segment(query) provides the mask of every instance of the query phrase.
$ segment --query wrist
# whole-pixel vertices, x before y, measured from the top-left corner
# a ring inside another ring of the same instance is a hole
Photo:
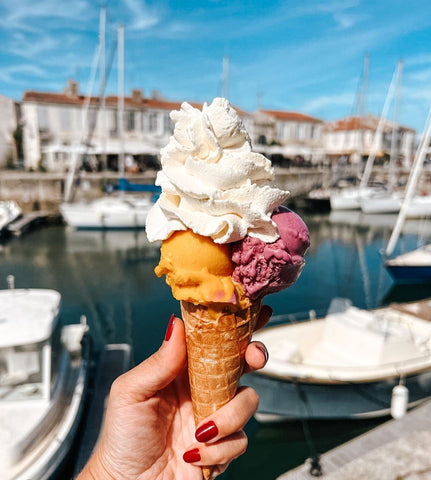
[[[100,453],[97,448],[76,480],[117,480],[112,475],[105,467],[101,458],[100,457]]]

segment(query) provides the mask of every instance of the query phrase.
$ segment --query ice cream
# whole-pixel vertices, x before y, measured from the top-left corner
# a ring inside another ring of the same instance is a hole
[[[215,244],[210,238],[195,234],[190,230],[175,232],[166,240],[162,243],[160,264],[154,269],[157,276],[166,275],[166,281],[171,288],[173,295],[177,300],[190,302],[203,305],[219,302],[237,304],[236,289],[232,278],[233,266],[231,259],[231,250],[227,244],[223,245]]]
[[[244,366],[244,356],[251,337],[264,295],[288,286],[295,281],[303,266],[303,255],[308,245],[308,230],[294,213],[279,208],[289,196],[289,192],[273,187],[274,173],[269,160],[262,155],[252,152],[251,143],[243,123],[226,99],[216,98],[210,105],[204,104],[201,111],[183,102],[181,110],[170,113],[176,129],[167,146],[161,150],[162,170],[157,174],[156,184],[161,186],[162,193],[147,217],[146,230],[149,241],[162,241],[160,262],[155,271],[158,276],[165,275],[174,297],[181,302],[181,310],[186,329],[189,375],[194,415],[196,424],[228,402],[235,394]],[[203,468],[204,479],[210,478],[210,469]]]
[[[247,236],[242,241],[236,242],[232,246],[232,260],[235,265],[232,279],[243,286],[246,296],[253,300],[289,287],[297,280],[305,264],[304,256],[310,244],[308,229],[300,216],[285,207],[281,206],[272,216],[272,220],[276,223],[280,236],[275,242],[266,243],[257,238]]]

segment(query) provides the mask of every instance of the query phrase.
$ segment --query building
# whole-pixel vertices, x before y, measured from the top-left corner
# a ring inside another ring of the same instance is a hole
[[[166,145],[173,132],[173,124],[169,115],[172,110],[178,110],[182,102],[173,102],[165,100],[155,91],[150,98],[144,97],[142,90],[133,90],[131,95],[124,98],[124,134],[122,142],[119,135],[118,122],[118,96],[106,96],[103,106],[100,97],[86,97],[80,94],[76,82],[70,81],[64,93],[50,93],[30,91],[25,92],[22,101],[22,116],[24,143],[25,168],[34,170],[42,168],[51,171],[66,171],[73,159],[73,152],[79,152],[86,168],[93,170],[104,168],[117,170],[119,152],[124,150],[126,167],[135,171],[142,171],[148,168],[159,168],[158,156],[161,148]],[[236,109],[246,123],[250,124],[249,113]],[[202,103],[190,103],[197,108],[202,109]]]
[[[414,156],[415,136],[415,130],[401,125],[396,125],[388,120],[384,120],[379,130],[380,119],[371,115],[365,117],[351,116],[331,122],[325,123],[322,135],[327,157],[334,163],[338,162],[342,157],[347,164],[357,165],[366,160],[371,152],[376,156],[376,162],[382,163],[391,158],[391,148],[398,164],[409,167]],[[391,142],[394,137],[394,143]]]
[[[324,152],[322,140],[322,131],[323,121],[317,118],[298,112],[270,110],[259,109],[253,115],[253,122],[254,126],[253,133],[253,142],[255,149],[269,156],[275,164],[279,163],[283,165],[298,164],[306,164],[318,163],[324,156]]]
[[[0,113],[1,111],[0,120],[0,168],[9,168],[18,164],[18,156],[17,147],[15,139],[17,135],[17,106],[14,100],[0,95]]]
[[[24,165],[27,170],[67,171],[75,158],[86,168],[93,171],[105,168],[117,171],[119,154],[124,151],[126,168],[132,171],[143,171],[148,168],[159,169],[159,150],[167,144],[173,132],[173,123],[170,118],[170,111],[180,109],[181,102],[168,101],[155,91],[150,97],[145,97],[142,90],[136,89],[124,99],[123,136],[119,135],[118,120],[119,97],[112,95],[102,98],[81,96],[77,83],[70,79],[66,88],[62,93],[26,91],[20,104],[23,147]],[[353,116],[329,122],[298,112],[260,109],[251,114],[234,106],[242,119],[251,138],[253,149],[266,155],[275,165],[286,167],[294,165],[307,166],[325,163],[337,164],[341,159],[343,163],[360,166],[374,148],[377,162],[389,159],[393,147],[399,163],[409,166],[414,153],[415,131],[400,125],[396,130],[389,120],[384,121],[382,130],[378,129],[379,119],[370,115],[361,118]],[[2,118],[3,122],[11,122],[8,128],[3,127],[3,131],[11,131],[17,126],[12,111],[13,102],[9,101],[8,106],[10,113]],[[202,103],[190,103],[201,110]],[[13,146],[9,132],[9,140],[3,144]],[[392,145],[393,132],[397,141]],[[4,146],[3,151],[10,151]],[[380,132],[376,138],[375,131]]]

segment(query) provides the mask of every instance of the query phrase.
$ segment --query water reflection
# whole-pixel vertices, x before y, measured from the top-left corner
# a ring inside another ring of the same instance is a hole
[[[153,272],[159,256],[159,245],[150,245],[144,231],[76,231],[62,227],[51,227],[32,232],[21,238],[14,238],[0,247],[0,281],[6,282],[6,275],[15,274],[17,286],[55,288],[62,293],[66,321],[71,321],[70,315],[87,314],[94,333],[101,342],[129,341],[133,344],[136,360],[140,360],[152,352],[163,336],[166,323],[172,313],[179,313],[179,304],[173,298],[163,279],[158,279]],[[405,298],[421,289],[409,292],[405,287],[395,288],[389,275],[382,266],[380,252],[389,239],[396,215],[364,215],[359,212],[332,212],[325,215],[303,215],[311,233],[311,246],[306,258],[306,266],[297,283],[287,290],[269,296],[264,300],[272,306],[276,315],[313,309],[319,311],[325,310],[334,296],[349,297],[360,308],[374,308],[384,302]],[[398,251],[414,248],[419,239],[431,241],[431,222],[408,220],[398,246]]]
[[[0,246],[0,285],[6,289],[6,275],[15,274],[17,287],[37,287],[58,289],[63,295],[63,322],[76,321],[81,314],[86,314],[96,343],[113,342],[127,342],[132,345],[135,363],[142,360],[154,351],[162,341],[170,315],[181,311],[163,279],[158,279],[153,272],[159,256],[159,245],[149,245],[144,231],[135,232],[119,231],[94,232],[75,231],[62,227],[51,227],[31,232],[21,238],[14,238]],[[357,212],[342,213],[334,212],[326,215],[303,215],[311,233],[311,247],[306,258],[306,266],[297,283],[289,289],[267,297],[264,301],[272,306],[275,315],[312,310],[324,311],[335,296],[347,297],[359,308],[372,308],[391,301],[407,301],[429,296],[429,286],[396,287],[382,265],[380,252],[387,244],[396,216],[365,216]],[[250,440],[248,452],[237,461],[223,478],[247,479],[270,478],[302,462],[310,453],[300,424],[285,424],[281,426],[258,426],[253,421],[250,425]],[[415,248],[418,242],[431,241],[431,225],[423,222],[408,220],[396,252]],[[310,426],[311,431],[324,448],[335,445],[355,435],[356,429],[350,425],[340,425],[339,435],[335,436],[324,426]],[[268,470],[268,459],[272,470]],[[357,424],[359,430],[364,426]]]

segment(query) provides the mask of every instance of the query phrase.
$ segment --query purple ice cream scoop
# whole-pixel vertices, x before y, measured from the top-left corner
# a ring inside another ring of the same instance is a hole
[[[272,243],[266,243],[256,238],[248,236],[241,241],[234,243],[232,247],[232,260],[234,264],[233,279],[243,285],[246,295],[254,300],[268,294],[277,292],[290,286],[297,280],[305,264],[304,256],[310,244],[308,228],[300,216],[285,207],[280,207],[272,214],[272,219],[278,227],[280,238]]]

